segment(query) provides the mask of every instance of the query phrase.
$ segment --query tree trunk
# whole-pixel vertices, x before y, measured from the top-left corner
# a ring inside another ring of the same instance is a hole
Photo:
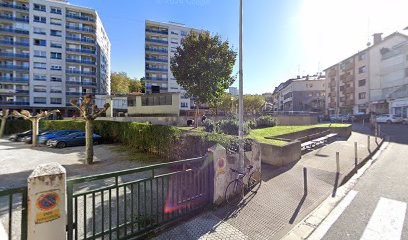
[[[198,120],[199,106],[197,103],[196,105],[195,120],[195,128],[198,128]]]
[[[7,117],[2,117],[1,120],[0,133],[0,137],[1,139],[4,135],[5,127],[7,119]]]
[[[32,124],[32,147],[36,147],[38,142],[39,123],[39,119],[35,118],[33,118],[32,120],[31,118]]]
[[[93,138],[94,124],[94,120],[86,120],[86,126],[85,124],[86,132],[86,158],[85,163],[88,164],[92,164],[93,162],[93,154],[94,156],[93,147]]]

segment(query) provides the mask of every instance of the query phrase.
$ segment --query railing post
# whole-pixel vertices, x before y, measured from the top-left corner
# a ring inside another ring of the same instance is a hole
[[[337,173],[340,173],[340,165],[339,152],[336,152],[336,169]]]
[[[358,162],[358,153],[357,142],[354,142],[355,157],[355,168],[357,172]]]
[[[367,140],[368,138],[367,143],[368,151],[370,151],[370,136],[368,136]]]
[[[51,163],[37,166],[29,177],[27,183],[28,181],[28,240],[35,240],[39,239],[44,240],[66,240],[66,171],[59,163]]]

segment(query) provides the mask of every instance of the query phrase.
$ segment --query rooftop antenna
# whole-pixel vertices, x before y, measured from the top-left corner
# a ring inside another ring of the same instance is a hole
[[[367,46],[368,48],[371,44],[370,39],[370,17],[368,17],[367,24]]]

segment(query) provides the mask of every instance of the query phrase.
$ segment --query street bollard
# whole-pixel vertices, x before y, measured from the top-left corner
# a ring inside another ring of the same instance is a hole
[[[378,135],[381,139],[381,125],[378,125]]]
[[[363,128],[365,124],[365,120],[363,118],[362,123]]]
[[[368,136],[368,140],[367,144],[368,148],[368,151],[370,151],[370,136]]]
[[[336,163],[337,173],[340,173],[340,167],[339,156],[339,152],[336,152]]]
[[[308,193],[307,188],[307,168],[304,167],[303,169],[304,183],[304,195],[307,195],[307,191]]]
[[[358,155],[357,150],[357,142],[354,142],[355,156],[355,168],[357,172],[358,162],[358,157],[357,153]]]

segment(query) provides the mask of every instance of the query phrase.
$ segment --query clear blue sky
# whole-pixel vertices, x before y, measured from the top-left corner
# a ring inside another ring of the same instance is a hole
[[[329,5],[328,0],[287,0],[283,1],[265,0],[244,0],[244,93],[259,93],[270,92],[281,82],[300,74],[313,74],[323,69],[364,48],[369,35],[376,31],[380,31],[386,33],[400,30],[404,24],[408,25],[408,20],[405,10],[408,0],[388,0],[389,4],[399,8],[389,8],[390,12],[381,5],[384,1],[378,1],[378,7],[371,0],[361,0],[361,7],[366,11],[360,11],[359,6],[351,12],[349,7],[356,5],[354,0],[331,0]],[[224,40],[229,40],[234,49],[238,51],[239,24],[239,0],[68,0],[72,4],[84,6],[96,9],[101,18],[110,39],[112,46],[111,57],[112,71],[126,71],[130,76],[140,78],[144,76],[144,26],[146,19],[164,22],[171,21],[185,24],[191,27],[205,29],[214,34],[220,34]],[[379,21],[367,24],[370,18]],[[238,72],[238,57],[234,73]],[[347,18],[343,17],[347,11]],[[234,86],[239,85],[237,80]],[[367,5],[373,9],[367,9]]]

